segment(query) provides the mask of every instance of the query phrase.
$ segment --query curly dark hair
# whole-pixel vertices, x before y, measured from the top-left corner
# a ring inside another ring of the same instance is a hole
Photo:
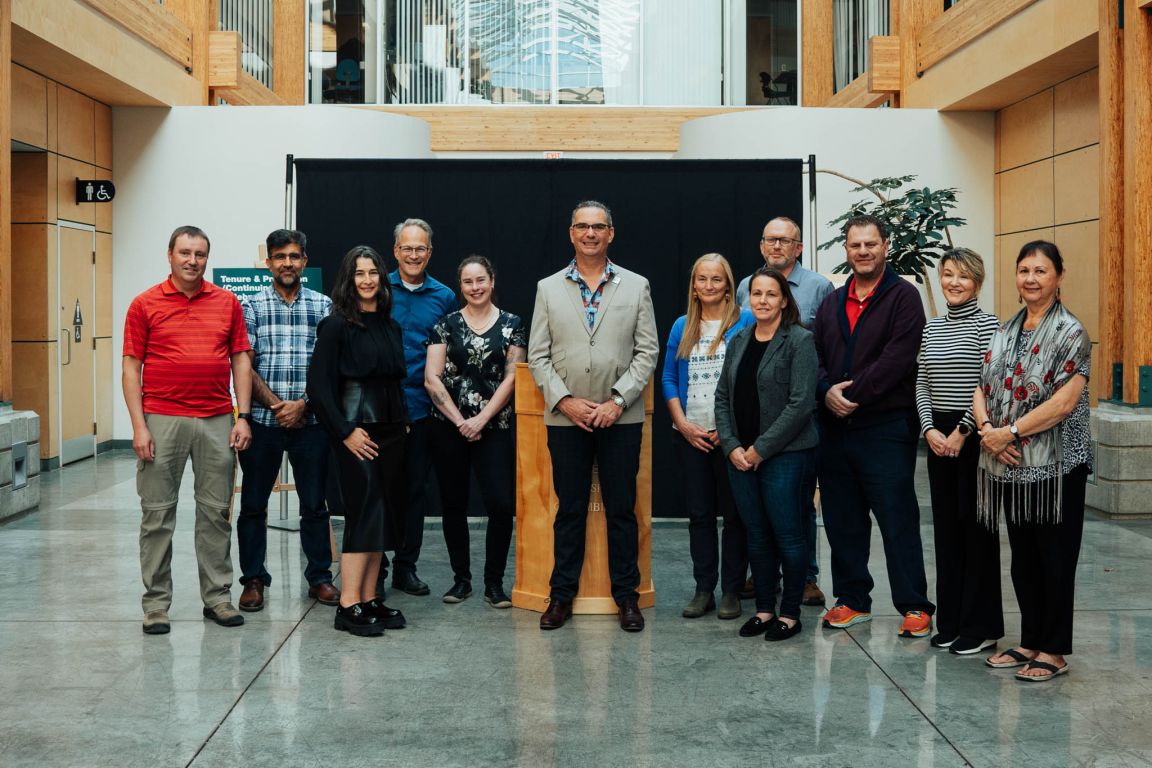
[[[364,326],[359,305],[359,297],[355,284],[355,276],[358,258],[367,258],[371,260],[378,271],[380,283],[377,298],[377,311],[389,317],[392,305],[392,294],[387,271],[382,256],[370,246],[354,246],[342,259],[335,280],[335,284],[331,295],[334,310],[354,325]]]

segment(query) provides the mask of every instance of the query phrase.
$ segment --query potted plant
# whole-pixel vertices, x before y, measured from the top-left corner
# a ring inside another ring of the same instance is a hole
[[[838,231],[837,236],[818,246],[818,250],[826,250],[845,241],[845,235],[839,231],[849,218],[863,214],[873,215],[886,222],[890,230],[888,264],[897,274],[912,276],[919,284],[926,285],[927,270],[934,267],[945,251],[953,246],[949,228],[966,225],[965,219],[954,216],[951,212],[957,205],[957,190],[953,188],[934,190],[927,187],[910,186],[897,196],[892,195],[916,179],[915,175],[876,178],[869,182],[864,182],[833,171],[822,170],[818,172],[835,175],[857,184],[853,192],[870,192],[877,200],[862,200],[852,205],[849,210],[827,224]],[[930,313],[935,316],[937,307],[929,285],[926,291]],[[837,273],[847,273],[850,268],[844,261],[833,269]]]

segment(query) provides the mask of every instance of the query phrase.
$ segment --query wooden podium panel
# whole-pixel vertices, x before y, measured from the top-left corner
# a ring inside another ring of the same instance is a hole
[[[552,470],[543,415],[544,401],[526,363],[517,364],[515,394],[517,445],[516,578],[512,593],[513,606],[541,612],[546,609],[550,592],[549,583],[554,563],[553,526],[558,503],[552,484]],[[608,567],[605,514],[599,488],[598,473],[594,470],[589,504],[584,561],[573,612],[584,614],[615,614],[618,608],[612,596]],[[637,482],[636,518],[638,523],[640,584],[638,589],[640,608],[652,607],[656,602],[651,573],[651,448],[653,385],[651,379],[643,392],[645,416]]]

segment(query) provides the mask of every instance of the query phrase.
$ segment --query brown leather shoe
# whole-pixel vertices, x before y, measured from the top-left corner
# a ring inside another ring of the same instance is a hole
[[[322,604],[332,606],[338,605],[341,595],[340,591],[329,582],[322,582],[310,587],[308,591],[308,596],[317,600]]]
[[[257,612],[263,609],[264,605],[264,596],[265,584],[258,578],[250,580],[246,583],[239,599],[238,607],[243,611],[248,612]]]
[[[641,612],[635,599],[627,599],[619,607],[619,622],[622,630],[630,632],[638,632],[643,630],[645,625],[645,621]]]
[[[540,628],[543,630],[552,630],[562,627],[565,623],[572,615],[572,603],[558,600],[551,600],[547,609],[541,617],[540,622]]]
[[[826,605],[826,597],[816,582],[807,582],[803,588],[802,604],[808,606],[822,606]]]

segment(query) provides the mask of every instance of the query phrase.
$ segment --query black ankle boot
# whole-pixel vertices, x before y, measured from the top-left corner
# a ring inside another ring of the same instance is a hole
[[[378,621],[377,617],[365,609],[366,604],[361,603],[346,607],[341,605],[337,609],[334,622],[335,629],[348,632],[360,636],[377,636],[384,633],[385,627]]]
[[[372,600],[362,604],[368,614],[374,616],[381,626],[388,630],[403,629],[406,625],[406,619],[400,610],[390,608],[384,604],[381,598],[376,598]]]

